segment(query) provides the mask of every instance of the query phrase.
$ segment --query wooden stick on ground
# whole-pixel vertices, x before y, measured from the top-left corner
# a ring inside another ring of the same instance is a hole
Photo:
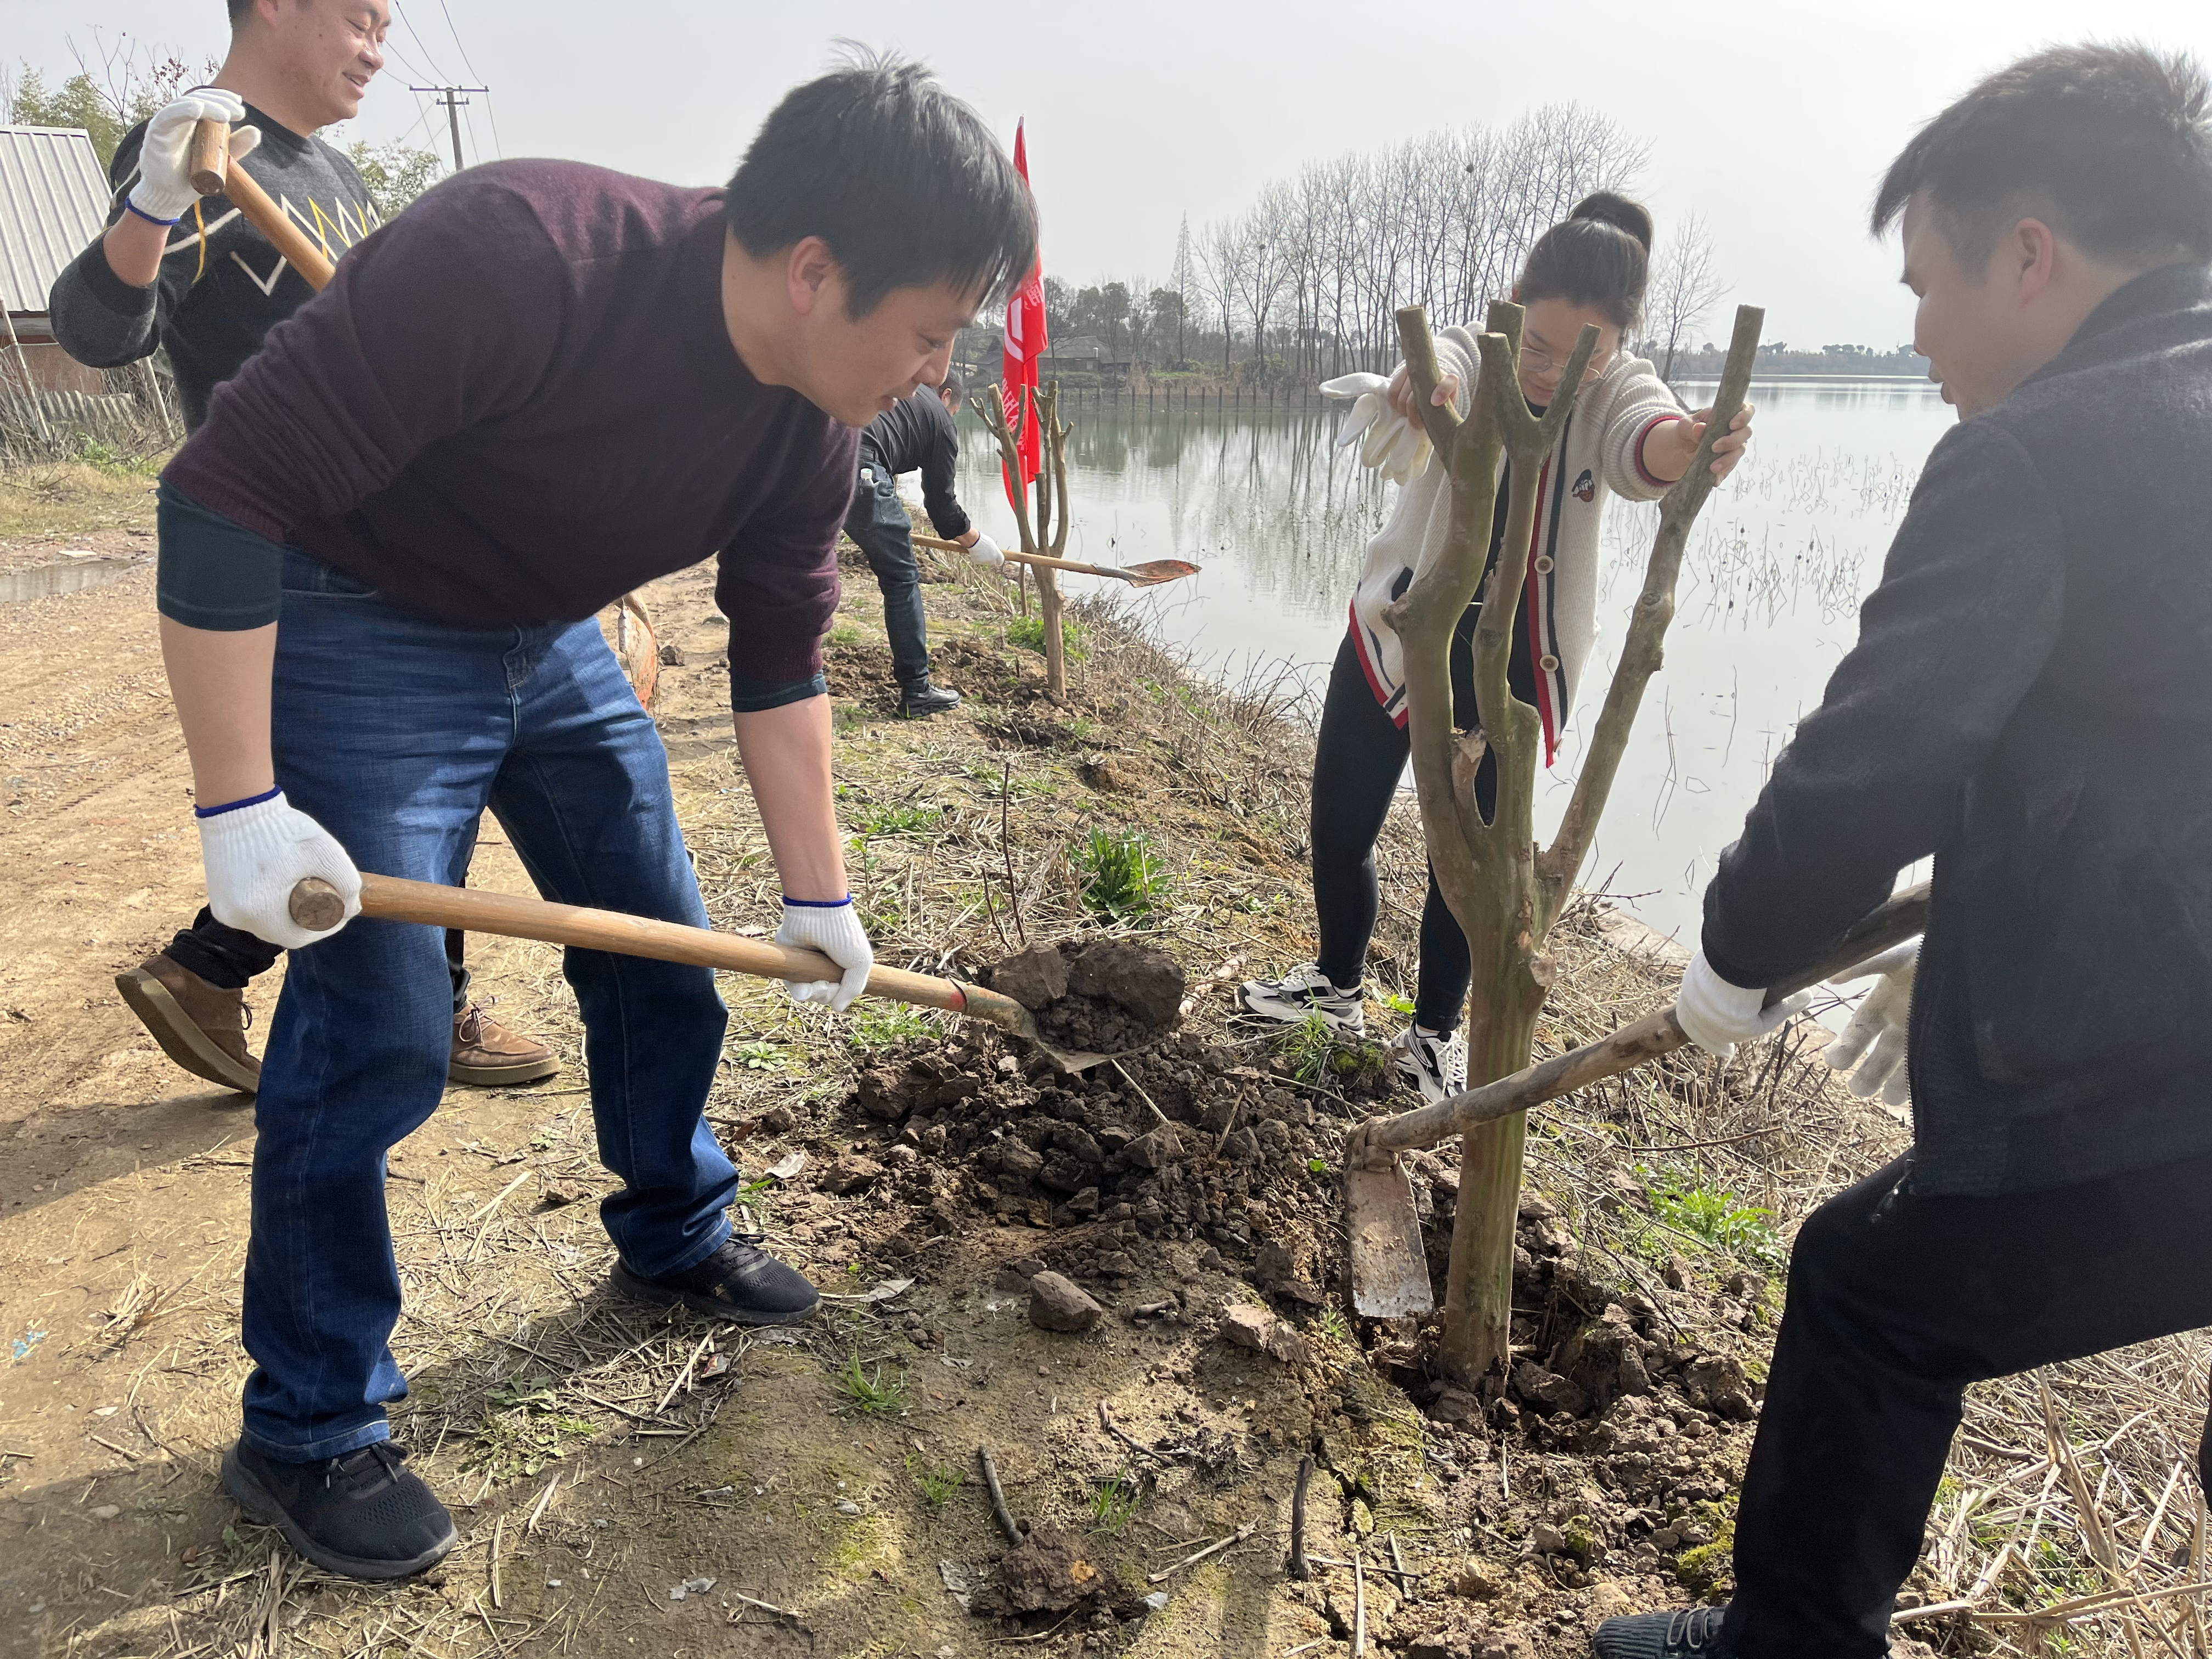
[[[1148,1575],[1147,1582],[1158,1584],[1181,1570],[1248,1540],[1257,1528],[1256,1520],[1246,1523],[1232,1534],[1216,1540],[1182,1559],[1158,1572]]]
[[[988,1447],[978,1446],[977,1455],[991,1505],[994,1521],[1011,1545],[1018,1546],[1023,1540],[1023,1534],[1006,1504],[994,1463]]]
[[[1291,1508],[1288,1573],[1294,1580],[1305,1581],[1312,1576],[1304,1549],[1304,1533],[1308,1488],[1314,1465],[1312,1455],[1302,1456],[1297,1476]]]

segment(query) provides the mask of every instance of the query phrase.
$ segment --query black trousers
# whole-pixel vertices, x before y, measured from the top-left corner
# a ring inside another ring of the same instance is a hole
[[[1736,1593],[1727,1624],[1741,1659],[1884,1655],[1895,1592],[1914,1565],[1968,1384],[2212,1324],[2212,1155],[2058,1189],[1986,1198],[1915,1196],[1902,1158],[1831,1200],[1806,1221],[1793,1249],[1786,1306],[1736,1522]],[[2212,1486],[2212,1459],[2200,1448],[2200,1470]]]
[[[883,596],[885,628],[892,655],[896,679],[902,690],[910,690],[927,682],[931,667],[919,566],[912,539],[912,524],[896,493],[896,480],[872,445],[863,445],[860,453],[860,474],[843,528],[867,560]]]
[[[1374,851],[1410,753],[1410,738],[1376,701],[1348,632],[1332,666],[1324,702],[1312,788],[1310,839],[1319,943],[1316,962],[1333,983],[1347,988],[1360,981],[1380,903]],[[1462,1020],[1471,981],[1471,956],[1465,939],[1431,872],[1420,921],[1415,1021],[1430,1030],[1454,1030]],[[1455,721],[1462,731],[1480,726],[1473,684],[1472,637],[1481,607],[1470,605],[1455,635],[1451,653]],[[1516,697],[1533,702],[1534,692],[1524,628],[1518,628],[1509,667],[1509,683]],[[1495,753],[1485,754],[1475,779],[1476,805],[1486,818],[1495,810],[1497,766]]]
[[[241,989],[253,978],[272,968],[282,950],[246,932],[217,921],[209,908],[204,906],[189,928],[177,932],[166,952],[174,962],[215,985],[226,989]],[[465,932],[449,929],[446,935],[446,953],[453,981],[455,1013],[464,1012],[469,1004],[470,973],[464,964]]]

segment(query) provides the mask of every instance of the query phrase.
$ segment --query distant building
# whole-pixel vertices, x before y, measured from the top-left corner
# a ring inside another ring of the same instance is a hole
[[[100,372],[75,363],[55,341],[47,303],[54,278],[104,231],[112,194],[108,179],[86,131],[0,125],[0,307],[5,311],[5,327],[0,329],[0,388],[19,394],[28,390],[98,394],[106,386]]]
[[[1095,337],[1079,337],[1066,342],[1049,342],[1046,351],[1039,359],[1039,370],[1042,375],[1077,374],[1125,378],[1133,368],[1133,361],[1113,358],[1105,343]]]

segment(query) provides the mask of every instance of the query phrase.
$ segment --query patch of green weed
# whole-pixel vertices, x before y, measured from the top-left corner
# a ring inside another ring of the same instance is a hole
[[[921,1467],[916,1459],[909,1457],[906,1464],[927,1506],[933,1510],[941,1509],[960,1490],[965,1476],[961,1468],[948,1465]]]
[[[472,1436],[474,1449],[462,1462],[463,1469],[489,1472],[495,1481],[538,1475],[548,1462],[566,1456],[569,1441],[590,1437],[596,1430],[590,1421],[560,1410],[551,1376],[514,1376],[495,1386],[486,1395],[488,1409]]]
[[[732,1052],[731,1058],[741,1069],[757,1072],[772,1072],[782,1069],[787,1058],[778,1045],[767,1041],[755,1040],[738,1044]]]
[[[871,1004],[854,1010],[849,1039],[857,1046],[864,1048],[886,1047],[928,1036],[929,1024],[921,1011],[907,1004]]]
[[[942,807],[936,805],[902,805],[869,808],[852,817],[852,827],[862,836],[885,836],[931,832],[940,826],[945,815]]]
[[[1014,647],[1042,653],[1045,648],[1044,624],[1041,617],[1020,617],[1012,620],[1006,629],[1006,639]],[[1081,660],[1088,656],[1085,630],[1064,617],[1060,624],[1064,653],[1068,659]]]
[[[902,1378],[894,1376],[887,1379],[879,1363],[872,1373],[864,1369],[857,1354],[849,1358],[836,1378],[836,1386],[851,1408],[869,1415],[896,1415],[907,1408],[907,1389]]]
[[[1730,1190],[1706,1186],[1695,1175],[1680,1171],[1655,1172],[1639,1164],[1636,1171],[1645,1184],[1653,1213],[1668,1224],[1700,1242],[1711,1249],[1772,1268],[1786,1261],[1786,1251],[1771,1224],[1771,1211],[1741,1204]]]
[[[1388,1062],[1381,1047],[1358,1039],[1349,1039],[1317,1012],[1296,1025],[1285,1028],[1276,1042],[1276,1052],[1292,1062],[1294,1077],[1310,1085],[1354,1079],[1367,1075],[1381,1075]]]
[[[1080,896],[1085,907],[1125,924],[1139,924],[1165,905],[1169,885],[1147,836],[1134,830],[1116,834],[1094,828],[1086,840],[1073,849],[1072,860],[1084,878]]]
[[[1125,1528],[1138,1507],[1140,1494],[1137,1480],[1126,1471],[1106,1480],[1094,1482],[1085,1504],[1092,1531],[1116,1534]]]

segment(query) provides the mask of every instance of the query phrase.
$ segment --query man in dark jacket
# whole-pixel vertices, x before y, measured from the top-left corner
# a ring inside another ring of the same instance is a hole
[[[963,386],[949,376],[940,386],[919,390],[872,421],[860,435],[858,483],[845,525],[846,534],[860,548],[879,582],[902,714],[917,718],[951,709],[961,702],[958,691],[933,684],[919,569],[909,519],[895,487],[898,474],[921,472],[925,508],[939,537],[959,543],[976,562],[1003,569],[1004,557],[994,541],[973,526],[957,499],[954,485],[959,443],[955,419]]]
[[[1762,988],[1813,962],[1917,859],[1935,858],[1933,906],[1909,1005],[1912,1152],[1821,1206],[1802,1226],[1735,1532],[1736,1593],[1730,1607],[1608,1620],[1594,1642],[1601,1659],[1884,1654],[1895,1592],[1914,1564],[1967,1384],[2212,1323],[2212,702],[2204,677],[2212,606],[2212,135],[2205,77],[2191,60],[2103,47],[2051,50],[1995,74],[1921,131],[1889,169],[1873,213],[1877,233],[1902,216],[1905,279],[1919,298],[1916,341],[1962,419],[1931,454],[1850,653],[1794,738],[1708,891],[1703,939],[1677,1001],[1683,1030],[1717,1054],[1772,1027]]]
[[[189,432],[204,424],[216,386],[233,378],[275,326],[313,297],[312,286],[224,197],[200,198],[185,173],[192,129],[202,118],[234,123],[231,159],[252,158],[246,170],[334,259],[375,227],[378,216],[356,167],[343,153],[315,136],[319,128],[356,117],[367,87],[383,67],[389,0],[229,0],[232,45],[213,84],[185,94],[125,134],[110,165],[115,191],[108,229],[56,279],[50,300],[58,341],[79,362],[115,368],[167,349]],[[278,948],[202,910],[163,950],[115,978],[119,993],[169,1056],[191,1073],[250,1095],[258,1089],[260,1066],[246,1041],[245,986],[276,964]],[[446,936],[454,1012],[450,1080],[492,1087],[535,1081],[559,1071],[560,1062],[546,1044],[499,1026],[471,996],[460,932]]]

